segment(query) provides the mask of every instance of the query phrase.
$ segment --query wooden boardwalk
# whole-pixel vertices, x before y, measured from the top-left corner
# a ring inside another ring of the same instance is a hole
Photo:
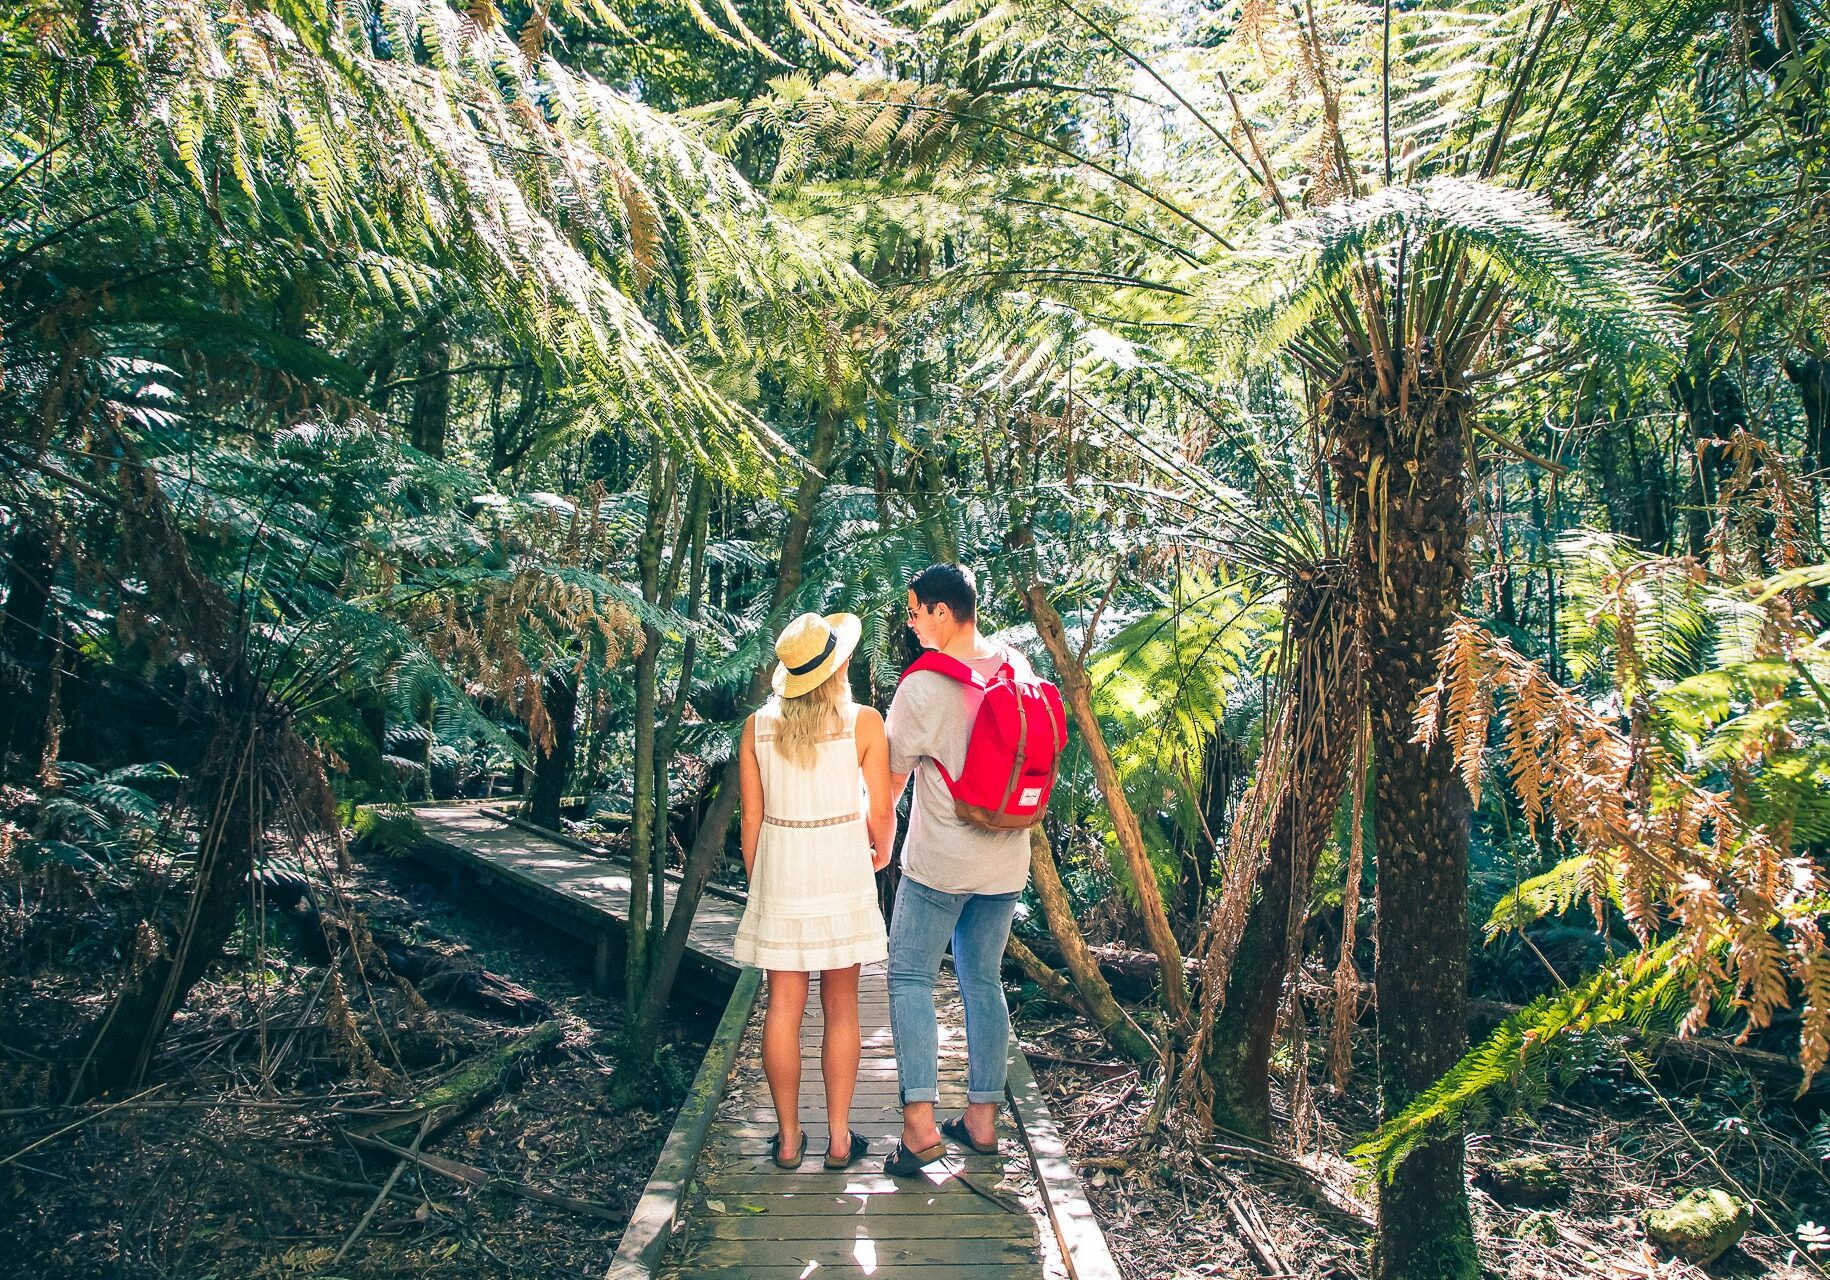
[[[613,975],[620,975],[622,929],[628,917],[630,878],[627,868],[585,845],[506,819],[486,805],[426,805],[413,810],[438,862],[475,878],[566,932],[596,945],[596,979],[600,989],[610,990]],[[690,937],[691,950],[682,966],[683,972],[713,979],[727,990],[738,974],[731,947],[743,909],[742,900],[708,887],[694,915]],[[666,888],[668,911],[672,911],[677,886],[670,880]]]
[[[816,980],[804,1026],[800,1099],[810,1155],[799,1171],[777,1170],[766,1152],[776,1121],[760,1065],[761,1012],[756,973],[735,966],[730,947],[742,911],[741,900],[707,894],[693,923],[691,962],[732,994],[723,1021],[610,1268],[612,1279],[731,1277],[807,1280],[829,1276],[922,1280],[1116,1280],[1118,1275],[1026,1061],[1012,1041],[1008,1106],[999,1113],[1001,1151],[996,1157],[954,1153],[919,1179],[894,1180],[880,1170],[900,1126],[884,966],[866,967],[859,999],[864,1048],[850,1126],[870,1139],[872,1152],[847,1172],[828,1173],[820,1162],[828,1134],[818,1056],[822,1023]],[[628,873],[577,844],[468,806],[424,806],[415,811],[427,838],[425,857],[499,887],[508,898],[579,937],[596,940],[600,979],[607,979],[628,907]],[[963,1019],[949,971],[940,990],[940,1116],[963,1110],[966,1077]]]
[[[982,1280],[1066,1276],[1025,1149],[1007,1113],[1000,1116],[1002,1155],[954,1155],[923,1178],[897,1181],[882,1174],[881,1164],[900,1132],[896,1072],[889,1031],[888,994],[882,965],[865,970],[860,999],[864,1052],[850,1126],[870,1140],[872,1152],[846,1172],[826,1172],[820,1159],[828,1140],[819,1057],[821,1023],[816,982],[804,1027],[801,1098],[803,1124],[809,1136],[808,1159],[798,1171],[779,1170],[766,1152],[776,1121],[760,1062],[760,1016],[752,1020],[732,1081],[700,1160],[695,1194],[661,1274],[669,1280],[735,1279],[784,1280],[816,1276]],[[965,1049],[958,1002],[941,1003],[941,1115],[964,1109]]]

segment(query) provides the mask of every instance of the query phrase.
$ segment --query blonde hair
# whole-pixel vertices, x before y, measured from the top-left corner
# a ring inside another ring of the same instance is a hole
[[[779,723],[774,739],[776,751],[789,762],[803,768],[811,767],[816,759],[818,742],[843,729],[842,709],[852,702],[846,663],[842,663],[825,681],[797,697],[774,697]]]

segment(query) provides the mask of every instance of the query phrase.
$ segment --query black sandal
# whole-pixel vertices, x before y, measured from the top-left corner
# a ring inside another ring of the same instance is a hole
[[[894,1150],[886,1159],[883,1167],[885,1173],[895,1177],[914,1177],[919,1175],[930,1165],[947,1157],[947,1149],[944,1141],[918,1151],[911,1151],[899,1139]]]
[[[808,1143],[808,1133],[802,1129],[798,1153],[791,1162],[784,1161],[781,1156],[781,1147],[782,1135],[778,1132],[770,1139],[769,1146],[770,1157],[777,1167],[786,1170],[797,1170],[805,1160]]]
[[[824,1160],[824,1168],[829,1171],[841,1171],[849,1168],[869,1150],[868,1141],[855,1131],[850,1131],[851,1144],[848,1154],[843,1159],[835,1160],[829,1150]]]
[[[996,1155],[1000,1149],[996,1136],[989,1145],[982,1145],[973,1139],[965,1122],[965,1118],[962,1114],[940,1123],[940,1130],[946,1137],[978,1154],[985,1155]]]

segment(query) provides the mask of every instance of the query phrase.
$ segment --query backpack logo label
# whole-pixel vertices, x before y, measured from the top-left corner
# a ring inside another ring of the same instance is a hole
[[[1027,807],[1034,805],[1040,800],[1042,788],[1038,787],[1030,787],[1022,790],[1019,797],[1019,804]]]

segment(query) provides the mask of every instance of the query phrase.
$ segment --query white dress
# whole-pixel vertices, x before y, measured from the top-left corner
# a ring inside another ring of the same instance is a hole
[[[764,816],[752,871],[746,908],[733,946],[736,962],[766,969],[812,972],[883,960],[887,955],[887,934],[878,904],[866,820],[867,800],[855,742],[856,705],[847,704],[842,711],[842,728],[816,744],[812,767],[793,764],[778,753],[773,742],[780,725],[779,709],[773,702],[755,715],[755,749],[762,779]]]

